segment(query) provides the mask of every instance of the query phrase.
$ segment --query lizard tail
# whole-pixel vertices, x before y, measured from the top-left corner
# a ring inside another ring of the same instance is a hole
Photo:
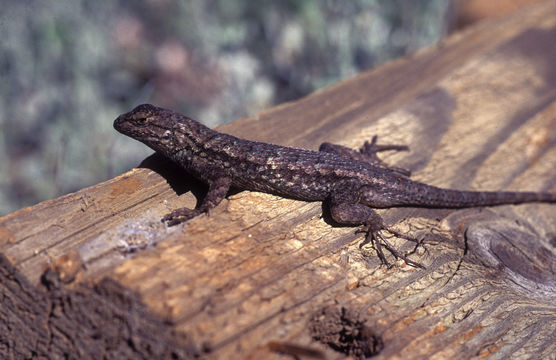
[[[439,208],[459,208],[508,204],[514,204],[532,202],[556,202],[556,193],[540,192],[476,191],[465,191],[445,189],[413,181],[403,177],[397,177],[395,181],[391,181],[388,188],[378,187],[368,188],[362,192],[361,202],[370,206],[376,207],[411,206]]]
[[[516,192],[464,191],[442,189],[430,186],[424,187],[417,187],[411,190],[421,206],[436,207],[458,208],[507,204],[514,204],[532,202],[556,202],[556,194],[551,193],[531,192]]]

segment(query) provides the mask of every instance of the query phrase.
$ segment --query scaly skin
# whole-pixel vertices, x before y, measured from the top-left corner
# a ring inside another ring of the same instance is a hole
[[[409,180],[409,171],[384,164],[377,156],[377,152],[388,150],[409,150],[405,145],[377,145],[375,136],[370,143],[366,142],[359,152],[337,145],[325,143],[316,151],[300,149],[247,140],[218,132],[180,114],[148,104],[144,104],[117,118],[113,126],[120,132],[144,143],[156,151],[171,159],[192,175],[209,184],[209,190],[205,198],[196,209],[183,208],[175,210],[162,219],[170,225],[176,225],[211,209],[219,204],[232,186],[242,189],[259,191],[307,201],[328,201],[332,218],[340,224],[363,225],[367,235],[364,243],[373,242],[382,261],[388,264],[381,248],[385,247],[395,256],[414,266],[423,267],[396,251],[381,234],[382,229],[412,242],[418,240],[385,226],[382,219],[372,208],[385,208],[399,206],[434,207],[439,208],[460,208],[531,202],[556,202],[556,194],[529,192],[481,192],[444,189]]]

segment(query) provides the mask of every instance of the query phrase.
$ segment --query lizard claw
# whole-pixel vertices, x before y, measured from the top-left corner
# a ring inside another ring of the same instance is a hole
[[[379,152],[391,150],[398,151],[409,151],[409,147],[405,145],[377,145],[377,135],[374,135],[371,141],[372,142],[366,141],[360,149],[360,153],[368,155],[375,154]]]
[[[369,162],[391,170],[407,177],[411,176],[411,171],[407,169],[395,166],[388,165],[379,158],[377,154],[379,152],[392,150],[397,151],[409,151],[409,147],[405,145],[377,145],[377,136],[375,135],[370,142],[367,140],[359,150],[359,153],[363,155],[367,158]]]
[[[386,227],[379,229],[373,229],[369,226],[364,227],[356,232],[366,232],[367,235],[364,241],[360,244],[360,248],[369,243],[373,244],[378,256],[383,264],[390,268],[392,266],[386,258],[382,249],[384,247],[397,259],[402,259],[407,264],[414,267],[425,269],[423,265],[410,259],[406,256],[400,253],[381,233],[382,229],[396,236],[406,240],[416,242],[418,247],[421,243],[421,241],[415,238]]]
[[[173,211],[165,216],[161,219],[162,222],[166,222],[168,226],[172,226],[177,225],[183,222],[185,222],[198,215],[199,215],[199,211],[186,208],[182,208]]]

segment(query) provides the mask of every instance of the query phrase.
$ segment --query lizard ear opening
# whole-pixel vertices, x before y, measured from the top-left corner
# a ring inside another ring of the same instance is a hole
[[[161,141],[163,141],[165,143],[170,143],[172,140],[172,133],[169,131],[167,131],[163,133],[161,137]]]

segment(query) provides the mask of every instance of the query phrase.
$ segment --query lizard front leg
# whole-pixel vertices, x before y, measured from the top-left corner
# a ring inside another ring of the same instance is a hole
[[[382,250],[382,247],[386,248],[395,258],[399,258],[403,260],[408,264],[417,267],[424,268],[424,266],[416,262],[411,260],[396,250],[380,232],[384,230],[396,236],[413,242],[420,243],[417,239],[397,231],[385,225],[382,218],[372,209],[364,205],[359,203],[359,196],[358,191],[352,191],[352,189],[334,193],[330,196],[330,211],[332,218],[340,224],[353,225],[363,225],[363,230],[366,234],[366,239],[361,243],[360,247],[370,242],[374,245],[378,255],[381,260],[385,265],[390,266]]]
[[[371,142],[365,141],[364,145],[357,151],[347,147],[326,142],[321,144],[318,151],[333,153],[347,157],[355,160],[367,162],[373,165],[387,169],[405,176],[410,176],[411,172],[406,169],[386,164],[378,157],[377,153],[379,152],[392,150],[395,151],[407,151],[409,150],[408,146],[402,145],[376,145],[377,137],[376,135],[372,138]]]
[[[231,178],[227,177],[219,177],[212,181],[209,181],[209,190],[201,203],[195,209],[183,208],[176,209],[162,218],[162,222],[167,222],[168,226],[176,225],[191,219],[203,213],[208,213],[211,209],[215,207],[222,201],[229,190],[231,185]]]

